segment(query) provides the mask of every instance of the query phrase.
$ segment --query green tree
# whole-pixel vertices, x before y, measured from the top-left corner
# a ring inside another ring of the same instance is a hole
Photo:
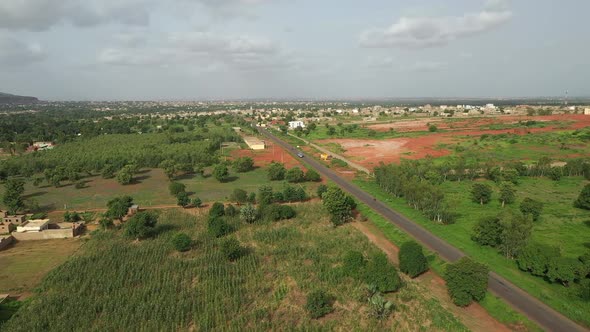
[[[574,207],[587,210],[590,210],[590,184],[586,184],[580,193],[577,199],[574,203]]]
[[[293,167],[287,171],[285,175],[285,179],[289,182],[293,183],[297,183],[305,181],[305,175],[303,171],[298,167]]]
[[[274,200],[273,195],[273,191],[272,187],[267,185],[262,185],[264,186],[259,187],[258,198],[258,203],[262,205],[266,205],[271,204]]]
[[[230,200],[237,203],[238,204],[242,204],[248,202],[248,194],[245,190],[237,188],[235,188],[230,196]]]
[[[202,205],[202,201],[199,197],[195,197],[192,201],[192,205],[197,208],[200,208]]]
[[[326,185],[322,184],[317,188],[317,196],[320,198],[322,198],[322,196],[328,189],[328,187]]]
[[[321,177],[320,176],[315,170],[311,169],[309,169],[305,174],[305,180],[308,181],[313,182],[317,182],[321,181]]]
[[[402,282],[396,269],[388,260],[386,255],[382,251],[371,256],[371,258],[368,263],[365,275],[365,282],[369,285],[375,285],[379,291],[384,293],[397,291],[402,286]]]
[[[110,200],[107,204],[107,208],[106,216],[113,219],[118,219],[122,222],[124,217],[127,213],[129,208],[133,205],[133,198],[129,196],[122,196]]]
[[[254,169],[254,162],[252,158],[248,157],[241,157],[239,158],[238,158],[234,161],[233,166],[236,172],[241,173],[248,172]]]
[[[184,252],[190,250],[190,249],[192,245],[192,239],[187,234],[183,233],[177,233],[172,237],[171,242],[175,249],[180,252]]]
[[[123,185],[127,185],[131,183],[133,180],[133,174],[134,176],[133,168],[128,165],[119,170],[116,177],[117,181],[117,182]]]
[[[499,217],[493,216],[483,217],[474,225],[471,238],[480,245],[487,246],[496,247],[501,244],[502,239],[503,225]]]
[[[178,194],[185,192],[186,188],[186,185],[182,183],[176,182],[170,182],[169,186],[169,191],[172,196],[178,196]]]
[[[174,179],[178,173],[178,169],[175,161],[171,159],[166,159],[160,163],[159,167],[162,168],[165,174],[168,178],[170,180]]]
[[[256,221],[258,217],[258,213],[254,206],[250,204],[247,204],[241,208],[240,211],[240,219],[245,222],[250,223],[252,223]]]
[[[515,191],[514,187],[511,183],[507,182],[505,182],[500,185],[500,195],[499,199],[503,208],[506,204],[510,204],[514,202],[515,198]]]
[[[104,217],[99,220],[99,222],[100,228],[103,230],[107,230],[113,228],[114,226],[113,220],[112,219],[107,217]]]
[[[348,251],[345,255],[343,261],[343,270],[346,275],[356,279],[360,279],[364,278],[365,270],[368,262],[361,252],[357,251]]]
[[[208,228],[208,232],[215,237],[219,238],[224,236],[232,232],[233,232],[233,227],[226,222],[223,217],[219,216],[215,217],[210,217],[207,224]]]
[[[221,246],[221,250],[224,256],[230,261],[234,261],[245,255],[247,251],[245,247],[242,247],[240,243],[237,239],[233,238],[229,238],[222,242]]]
[[[24,193],[24,180],[15,178],[9,178],[5,183],[5,189],[3,197],[3,202],[7,209],[10,214],[15,214],[19,211],[24,208],[24,202],[22,198],[22,194]]]
[[[180,192],[177,196],[177,205],[182,207],[184,208],[188,207],[191,203],[190,197],[189,197],[188,193],[184,192]]]
[[[114,177],[117,170],[115,166],[111,164],[108,164],[104,166],[101,172],[101,176],[105,179],[109,179]]]
[[[481,205],[486,204],[491,201],[492,193],[492,189],[488,184],[480,183],[475,183],[472,187],[471,193],[472,197],[472,200],[477,203],[480,203]]]
[[[225,209],[224,204],[219,202],[214,202],[209,211],[209,218],[211,219],[224,216],[225,214]]]
[[[227,167],[223,164],[219,164],[215,166],[213,170],[213,174],[214,178],[220,182],[224,182],[228,180],[229,176],[229,172]]]
[[[559,248],[545,244],[533,243],[529,243],[520,252],[516,260],[518,266],[521,270],[529,272],[533,275],[538,276],[545,276],[549,269],[551,262],[561,256]]]
[[[478,302],[484,299],[486,293],[488,282],[488,268],[484,265],[473,261],[467,257],[463,257],[457,262],[447,266],[445,274],[445,279],[447,283],[448,293],[455,304],[463,307],[468,305],[474,300]]]
[[[547,277],[553,282],[559,282],[567,287],[577,279],[579,271],[581,270],[581,263],[576,258],[570,257],[559,257],[553,259],[550,263],[547,273]]]
[[[409,241],[402,244],[399,251],[398,255],[399,261],[399,267],[402,272],[413,278],[419,275],[428,270],[428,263],[426,257],[423,252],[423,248],[417,242],[413,241]]]
[[[512,259],[517,257],[522,248],[526,245],[531,234],[533,225],[532,219],[528,216],[508,213],[501,218],[502,228],[501,242],[499,248],[503,255],[507,258]]]
[[[316,319],[325,316],[333,311],[333,303],[335,302],[335,298],[331,295],[321,290],[320,290],[309,293],[308,295],[305,307],[311,318]]]
[[[331,218],[331,222],[336,226],[341,225],[351,220],[352,216],[352,210],[356,208],[356,204],[352,198],[341,190],[340,187],[330,186],[326,192],[322,196],[323,204],[326,208],[330,214]]]
[[[158,220],[158,217],[155,213],[146,211],[142,211],[137,213],[126,222],[124,230],[125,235],[130,238],[140,239],[145,238],[152,235],[156,224]]]
[[[277,181],[282,180],[285,178],[285,174],[286,170],[283,164],[275,162],[272,162],[269,166],[267,170],[267,175],[269,180],[272,181]]]
[[[429,124],[428,130],[431,132],[435,132],[439,129],[438,128],[436,125],[432,124],[430,126]]]
[[[519,208],[523,215],[529,215],[531,216],[533,221],[538,221],[543,210],[543,203],[532,199],[527,197],[521,203]]]

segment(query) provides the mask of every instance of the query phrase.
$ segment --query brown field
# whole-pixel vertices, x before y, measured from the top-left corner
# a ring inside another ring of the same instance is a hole
[[[273,142],[266,140],[266,149],[256,151],[248,149],[236,150],[232,151],[231,157],[245,157],[243,156],[251,157],[254,161],[255,165],[261,167],[265,167],[269,165],[272,161],[284,163],[287,168],[295,166],[303,167],[298,160],[297,160],[279,146],[275,145]]]
[[[79,248],[82,243],[79,238],[70,238],[68,239],[60,239],[37,241],[25,241],[13,243],[11,246],[4,250],[0,251],[0,293],[7,293],[13,296],[27,297],[49,271],[61,264]]]

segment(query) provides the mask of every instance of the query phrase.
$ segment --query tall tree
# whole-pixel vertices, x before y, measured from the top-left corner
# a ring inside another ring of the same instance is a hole
[[[153,212],[142,211],[138,213],[131,218],[125,225],[124,232],[125,235],[131,238],[140,239],[145,238],[153,234],[154,228],[158,220],[158,216]]]
[[[467,257],[463,257],[458,262],[448,265],[446,270],[445,277],[447,284],[449,295],[455,304],[463,307],[468,305],[474,300],[479,302],[485,297],[488,281],[488,268],[484,265],[473,261]]]
[[[582,209],[590,210],[590,184],[586,184],[580,193],[577,199],[574,203],[574,207]]]
[[[213,175],[218,182],[223,182],[227,181],[229,176],[229,172],[227,166],[223,164],[219,164],[215,166],[213,171]]]
[[[22,194],[24,193],[24,180],[15,178],[11,178],[6,181],[5,186],[5,190],[3,198],[3,202],[6,206],[10,214],[16,214],[20,210],[24,208],[24,202],[22,198]]]
[[[110,200],[107,204],[108,209],[106,213],[107,216],[114,219],[118,219],[122,221],[124,216],[127,214],[128,210],[133,204],[133,198],[129,196],[122,196]]]
[[[272,162],[268,168],[267,171],[268,179],[271,181],[275,181],[282,180],[284,179],[286,170],[283,164],[275,162]]]
[[[526,245],[531,234],[533,225],[532,219],[530,216],[507,213],[501,219],[503,228],[501,238],[500,250],[507,258],[512,259],[517,257],[522,248]]]
[[[335,225],[341,225],[349,221],[352,217],[352,211],[356,206],[354,199],[347,194],[342,191],[339,187],[330,186],[326,192],[322,196],[323,204],[327,209],[330,214],[332,223]]]
[[[499,199],[503,208],[506,204],[510,204],[514,202],[515,198],[515,191],[514,187],[511,183],[507,182],[503,182],[500,186],[500,195]]]
[[[426,258],[423,252],[423,248],[417,242],[413,241],[409,241],[402,244],[400,248],[398,256],[399,258],[399,267],[402,272],[413,278],[419,275],[428,270],[428,263]]]
[[[491,201],[492,193],[492,189],[488,184],[480,183],[475,183],[472,187],[471,193],[473,201],[482,204],[480,205],[486,204]]]

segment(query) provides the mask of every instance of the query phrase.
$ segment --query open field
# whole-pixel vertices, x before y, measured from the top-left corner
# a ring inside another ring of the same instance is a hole
[[[421,159],[429,156],[433,157],[454,156],[462,155],[468,158],[476,157],[501,161],[520,160],[525,162],[538,160],[541,156],[549,156],[554,159],[563,160],[570,158],[590,155],[590,146],[587,135],[588,130],[570,130],[543,128],[529,128],[524,131],[512,129],[494,130],[475,130],[440,132],[431,133],[417,137],[409,137],[385,139],[354,139],[342,138],[321,140],[316,143],[334,151],[340,151],[346,157],[368,168],[373,168],[381,162],[388,163],[397,163],[402,159]]]
[[[395,209],[477,260],[488,265],[493,270],[514,283],[529,293],[575,320],[590,327],[590,303],[582,301],[574,294],[576,287],[567,288],[559,284],[549,282],[519,270],[513,260],[506,259],[498,253],[496,249],[480,246],[470,239],[473,224],[483,216],[497,214],[501,209],[500,203],[496,199],[483,207],[471,201],[469,194],[471,182],[445,182],[443,187],[453,207],[453,211],[460,215],[454,224],[448,225],[436,224],[408,206],[404,200],[385,193],[373,182],[357,180],[359,186]],[[535,223],[532,237],[534,241],[558,246],[566,257],[576,257],[588,249],[588,239],[580,235],[588,232],[586,221],[590,219],[590,212],[574,209],[571,204],[585,183],[581,177],[568,177],[556,182],[541,178],[523,178],[517,188],[518,202],[506,208],[515,209],[524,196],[544,201],[545,205],[541,220]]]
[[[7,249],[0,251],[0,285],[0,294],[5,293],[15,296],[28,296],[48,272],[64,262],[81,246],[82,242],[76,238],[62,239],[40,241],[27,241],[14,243]]]
[[[396,293],[387,295],[395,304],[396,310],[386,321],[380,322],[368,317],[364,284],[344,276],[339,267],[347,250],[359,250],[367,254],[378,251],[362,234],[350,225],[333,229],[319,203],[307,203],[297,207],[298,217],[294,220],[268,224],[240,225],[234,236],[251,249],[248,254],[232,263],[221,256],[218,239],[211,238],[205,231],[205,217],[190,215],[178,210],[165,211],[161,217],[160,231],[156,238],[138,242],[124,239],[117,232],[97,233],[83,248],[80,253],[49,274],[39,288],[40,293],[24,306],[4,327],[6,331],[33,329],[41,325],[45,331],[82,330],[181,330],[188,329],[261,330],[307,329],[318,330],[390,330],[413,331],[424,329],[435,331],[463,331],[467,328],[418,283],[411,282]],[[304,309],[306,295],[314,289],[324,289],[336,296],[335,311],[320,319],[310,319]],[[168,240],[174,231],[185,231],[196,241],[192,251],[181,254],[174,252]]]

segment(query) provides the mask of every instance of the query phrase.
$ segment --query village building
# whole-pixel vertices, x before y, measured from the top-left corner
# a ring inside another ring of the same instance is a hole
[[[250,149],[255,150],[264,150],[265,148],[265,142],[256,137],[250,136],[243,138],[245,143],[247,144]]]

